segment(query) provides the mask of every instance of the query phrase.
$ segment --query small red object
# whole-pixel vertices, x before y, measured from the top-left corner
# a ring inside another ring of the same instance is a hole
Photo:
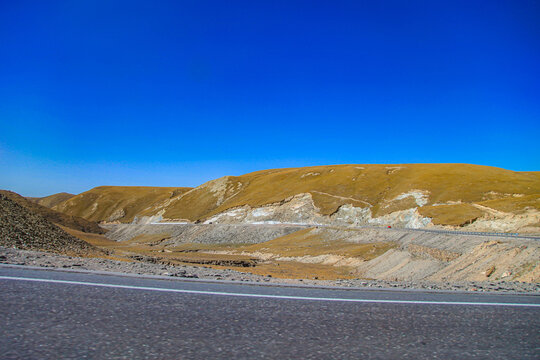
[[[388,226],[388,228],[391,228],[391,226]]]

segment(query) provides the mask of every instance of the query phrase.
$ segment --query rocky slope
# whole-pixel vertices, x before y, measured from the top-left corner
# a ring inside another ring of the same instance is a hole
[[[107,231],[102,228],[96,223],[77,216],[62,213],[48,208],[25,198],[14,192],[4,190],[0,190],[0,194],[8,198],[33,213],[40,215],[49,222],[79,231],[98,234],[103,234]]]
[[[102,251],[83,241],[70,235],[49,221],[39,214],[30,211],[13,200],[4,193],[0,193],[0,245],[6,247],[11,247],[21,249],[39,250],[65,254],[86,255],[84,256],[104,254]]]
[[[215,223],[277,223],[331,224],[343,226],[367,224],[416,228],[438,226],[483,231],[540,233],[540,172],[517,172],[491,167],[462,164],[404,164],[400,165],[344,165],[266,170],[235,177],[229,176],[211,181],[195,188],[158,188],[98,187],[54,206],[57,210],[96,221],[117,222],[183,221]]]
[[[458,232],[448,233],[403,229],[311,227],[276,225],[247,225],[203,224],[197,225],[118,224],[106,226],[111,229],[106,236],[115,241],[125,251],[138,252],[147,256],[158,257],[166,256],[169,260],[204,264],[202,260],[225,263],[233,259],[252,263],[252,272],[270,273],[276,276],[294,277],[298,269],[311,267],[311,277],[316,276],[320,279],[344,276],[389,281],[426,281],[433,282],[490,281],[494,282],[513,281],[536,283],[540,282],[540,243],[538,239],[517,238],[498,236],[465,235]],[[292,272],[285,267],[297,269]]]
[[[107,238],[119,242],[128,241],[138,236],[145,235],[157,235],[162,234],[163,236],[160,240],[160,245],[177,245],[187,243],[214,244],[247,244],[260,243],[293,233],[301,229],[301,227],[295,226],[275,226],[262,224],[257,226],[249,226],[222,224],[216,224],[210,225],[204,224],[198,225],[184,224],[174,225],[140,224],[113,224],[111,225],[105,225],[109,230],[107,234]]]

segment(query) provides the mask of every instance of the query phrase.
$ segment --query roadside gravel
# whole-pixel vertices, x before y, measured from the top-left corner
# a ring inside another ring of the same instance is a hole
[[[316,286],[325,286],[377,288],[418,289],[487,292],[515,292],[540,294],[540,284],[536,283],[504,282],[469,282],[447,283],[410,282],[395,282],[389,281],[356,279],[331,281],[327,280],[295,279],[281,279],[257,275],[226,269],[216,269],[200,266],[173,266],[153,263],[147,259],[142,259],[138,261],[122,261],[99,258],[86,258],[66,256],[43,252],[0,247],[0,263],[62,269],[77,269],[147,275],[156,275],[172,277],[251,282],[291,284],[300,284]]]

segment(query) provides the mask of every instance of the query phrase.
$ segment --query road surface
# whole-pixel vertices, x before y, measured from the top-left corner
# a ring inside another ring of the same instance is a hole
[[[0,266],[0,359],[7,359],[135,359],[139,358],[172,359],[358,359],[362,358],[419,359],[462,359],[466,358],[499,359],[540,359],[540,295],[480,294],[392,290],[354,290],[175,280],[42,270]]]
[[[492,237],[505,237],[521,239],[525,239],[540,240],[540,236],[536,234],[523,234],[515,233],[493,232],[468,231],[427,228],[410,228],[397,226],[377,225],[339,226],[340,225],[324,224],[297,223],[293,222],[289,223],[281,222],[266,222],[244,223],[233,223],[229,224],[225,223],[206,223],[200,224],[185,222],[152,222],[145,225],[181,225],[204,226],[212,224],[212,225],[235,226],[239,227],[246,226],[258,226],[262,225],[269,226],[296,226],[300,228],[311,228],[316,227],[349,230],[375,229],[379,230],[404,231],[412,231],[438,234],[461,235],[468,235]]]

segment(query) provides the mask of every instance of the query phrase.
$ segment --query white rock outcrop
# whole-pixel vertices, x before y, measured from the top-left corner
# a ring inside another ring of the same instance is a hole
[[[303,193],[288,199],[284,202],[266,205],[261,207],[253,208],[246,206],[231,209],[218,214],[207,219],[204,223],[221,223],[276,224],[280,223],[289,224],[324,225],[355,226],[367,225],[371,224],[384,226],[388,225],[412,228],[421,228],[431,224],[431,219],[421,216],[416,208],[397,211],[378,217],[373,217],[370,206],[356,207],[350,204],[343,205],[333,214],[329,216],[321,215],[319,210],[314,204],[311,194]],[[403,197],[411,196],[415,197],[416,201],[425,204],[427,194],[419,192],[403,194]]]

